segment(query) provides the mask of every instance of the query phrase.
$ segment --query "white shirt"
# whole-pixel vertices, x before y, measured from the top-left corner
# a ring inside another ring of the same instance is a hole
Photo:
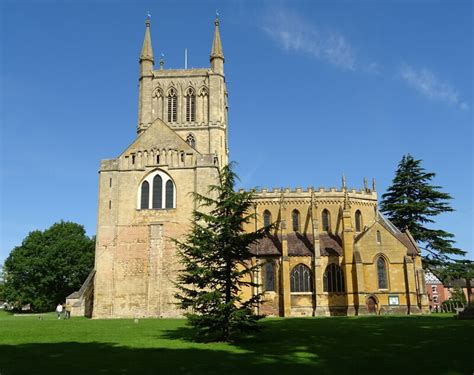
[[[56,312],[61,313],[63,309],[62,305],[59,304],[56,309]]]

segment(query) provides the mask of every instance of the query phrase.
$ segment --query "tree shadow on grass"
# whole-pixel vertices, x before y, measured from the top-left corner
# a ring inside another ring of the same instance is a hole
[[[204,344],[192,342],[194,333],[192,329],[173,322],[145,320],[140,334],[145,338],[140,341],[139,336],[131,334],[127,327],[131,323],[127,321],[119,322],[79,322],[79,328],[83,326],[91,327],[97,324],[108,329],[118,329],[122,326],[123,339],[116,339],[113,335],[108,338],[121,341],[122,345],[103,342],[75,342],[33,343],[13,345],[5,344],[0,345],[0,375],[27,374],[54,374],[60,372],[71,374],[240,374],[379,374],[411,373],[424,374],[470,374],[474,368],[472,353],[472,338],[474,334],[474,322],[426,317],[376,317],[362,318],[268,319],[262,322],[263,330],[257,334],[240,337],[230,345],[220,344]],[[147,336],[150,329],[157,331]]]
[[[263,330],[257,334],[237,337],[232,344],[242,350],[270,363],[277,363],[276,372],[280,374],[281,369],[294,367],[294,372],[300,365],[303,372],[308,369],[316,373],[338,374],[381,373],[388,374],[404,372],[422,374],[469,374],[474,370],[474,360],[472,354],[474,331],[474,322],[462,322],[452,319],[442,319],[427,316],[409,317],[398,316],[392,317],[321,318],[267,319],[261,323]],[[163,332],[166,338],[178,340],[193,340],[195,336],[192,328],[181,327],[177,329]]]
[[[150,374],[260,374],[268,372],[279,374],[289,374],[295,371],[305,374],[311,373],[312,368],[304,364],[270,362],[262,357],[256,356],[252,353],[237,353],[223,350],[186,348],[182,349],[152,348],[134,348],[94,342],[89,343],[65,342],[64,343],[44,344],[0,345],[0,371],[1,375],[46,374],[64,373],[71,374],[137,374],[141,375]]]

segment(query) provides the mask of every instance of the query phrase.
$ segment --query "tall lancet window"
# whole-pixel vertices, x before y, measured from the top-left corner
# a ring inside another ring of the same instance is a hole
[[[263,214],[263,219],[264,225],[265,227],[269,227],[271,224],[271,213],[267,210],[265,210]]]
[[[152,203],[152,207],[153,209],[157,209],[162,208],[162,193],[163,183],[162,178],[158,173],[153,179],[153,188]]]
[[[387,289],[388,287],[386,264],[385,260],[380,256],[377,260],[377,269],[378,283],[379,289]]]
[[[149,207],[149,183],[148,181],[144,181],[142,184],[141,189],[141,197],[140,208],[143,209],[148,209]]]
[[[326,209],[324,209],[322,213],[322,230],[325,231],[329,232],[330,230],[330,214],[328,210]]]
[[[360,211],[361,210],[357,210],[355,214],[355,228],[356,232],[361,232],[362,228],[362,215]]]
[[[299,232],[300,230],[300,215],[299,211],[295,209],[292,213],[292,217],[293,231],[295,232]]]
[[[198,117],[196,121],[200,123],[209,121],[208,120],[208,90],[206,87],[202,87],[199,91],[199,97],[198,106],[199,110],[197,115]]]
[[[196,120],[196,98],[194,90],[190,87],[186,92],[186,97],[185,95],[186,101],[186,121],[189,122],[195,122]]]
[[[168,122],[177,122],[177,94],[175,89],[171,88],[168,93],[168,98],[167,96],[168,102]]]

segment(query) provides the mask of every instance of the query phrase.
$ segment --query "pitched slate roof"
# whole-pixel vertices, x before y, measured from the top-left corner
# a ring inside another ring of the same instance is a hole
[[[322,256],[330,256],[334,255],[341,256],[343,255],[342,244],[340,237],[327,233],[322,233],[319,235],[320,247],[320,251]]]
[[[313,234],[293,232],[287,234],[288,250],[289,256],[311,256],[314,251],[313,245],[314,241]],[[282,246],[280,236],[270,235],[257,242],[251,247],[251,251],[254,255],[258,255],[262,256],[267,255],[281,255],[281,250]],[[325,233],[319,235],[320,247],[321,248],[320,253],[323,256],[334,255],[338,256],[342,255],[342,243],[339,237]]]

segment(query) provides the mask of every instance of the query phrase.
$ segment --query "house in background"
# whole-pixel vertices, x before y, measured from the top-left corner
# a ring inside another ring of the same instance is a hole
[[[465,279],[457,279],[448,281],[444,284],[439,278],[429,271],[425,271],[425,287],[428,298],[431,311],[441,311],[441,306],[443,302],[449,300],[452,296],[455,288],[460,288],[462,289],[467,301],[469,300],[469,296],[468,291],[467,284]],[[474,288],[471,286],[471,294],[474,294]]]
[[[425,271],[425,278],[426,290],[429,301],[430,309],[432,311],[441,311],[441,305],[443,301],[450,299],[451,295],[445,287],[439,278],[429,271]]]

